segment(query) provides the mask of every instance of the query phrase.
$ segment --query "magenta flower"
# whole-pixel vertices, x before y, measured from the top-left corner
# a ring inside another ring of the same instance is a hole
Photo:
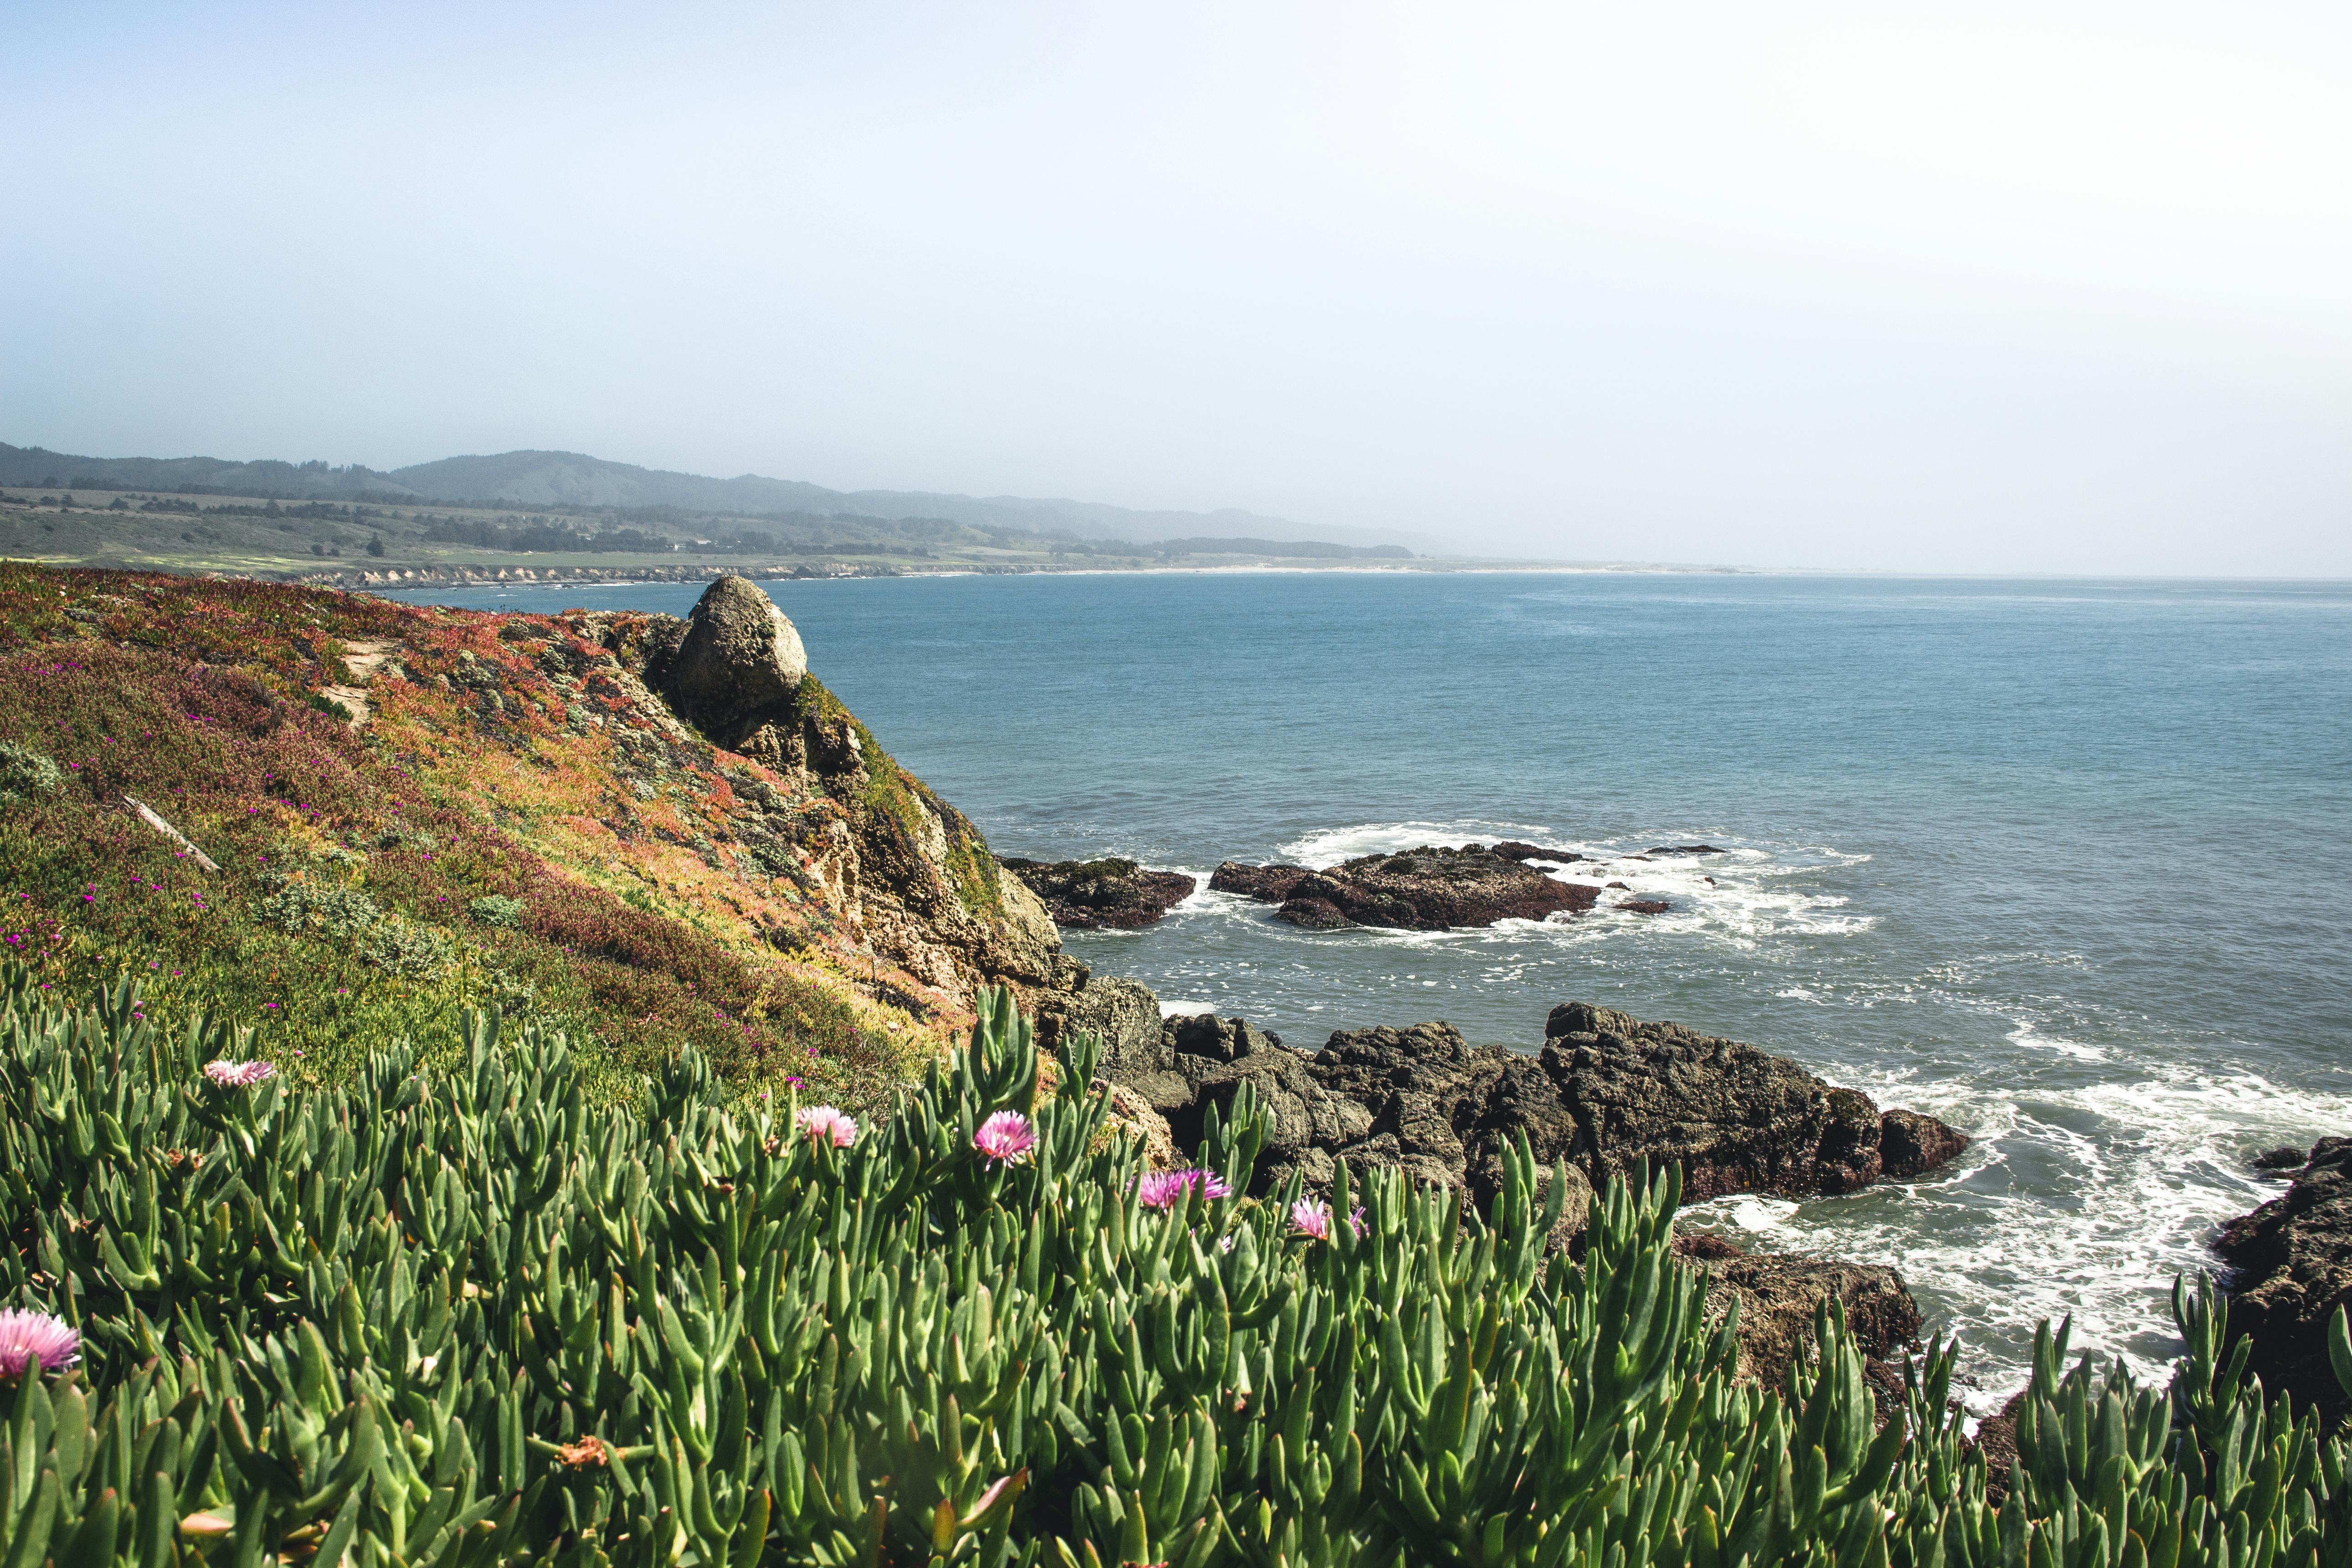
[[[974,1146],[986,1157],[998,1163],[1019,1163],[1028,1156],[1037,1143],[1037,1134],[1028,1118],[1017,1111],[1005,1110],[993,1113],[983,1121],[974,1136]]]
[[[1197,1192],[1204,1202],[1232,1195],[1232,1190],[1228,1184],[1212,1173],[1198,1169],[1148,1173],[1139,1178],[1137,1192],[1139,1200],[1146,1208],[1165,1209],[1171,1207],[1189,1193]]]
[[[834,1106],[821,1105],[804,1109],[799,1112],[798,1122],[801,1130],[813,1142],[821,1146],[829,1143],[835,1148],[846,1149],[854,1144],[858,1131],[855,1120]]]
[[[1294,1203],[1290,1211],[1293,1233],[1314,1240],[1328,1242],[1331,1238],[1333,1215],[1328,1204],[1319,1200],[1301,1200]],[[1368,1226],[1365,1209],[1360,1205],[1349,1215],[1349,1223],[1352,1232],[1358,1238],[1366,1234]]]
[[[265,1061],[235,1062],[225,1060],[215,1060],[205,1067],[205,1075],[215,1084],[224,1087],[249,1087],[262,1083],[275,1075],[276,1068]]]
[[[79,1356],[79,1332],[61,1319],[45,1312],[18,1309],[0,1310],[0,1376],[18,1377],[37,1371],[58,1371],[71,1364]]]

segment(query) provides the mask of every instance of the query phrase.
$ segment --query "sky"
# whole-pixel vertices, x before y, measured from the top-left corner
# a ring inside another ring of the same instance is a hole
[[[1203,510],[1237,506],[1323,526],[1400,531],[1476,553],[1835,570],[2352,576],[2352,10],[2338,5],[1482,5],[1478,3],[708,5],[1,5],[0,440],[84,455],[317,458],[384,468],[459,453],[551,447],[692,472]]]

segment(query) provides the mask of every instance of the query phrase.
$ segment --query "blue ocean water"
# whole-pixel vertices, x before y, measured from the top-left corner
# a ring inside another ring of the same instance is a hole
[[[2175,1346],[2164,1302],[2174,1272],[2201,1266],[2211,1226],[2278,1190],[2245,1167],[2247,1152],[2352,1128],[2352,584],[1905,580],[1666,574],[1447,574],[1386,573],[1014,576],[770,583],[821,675],[904,763],[978,822],[998,852],[1051,858],[1113,853],[1205,876],[1221,859],[1330,861],[1375,850],[1510,836],[1612,857],[1599,873],[1672,909],[1454,933],[1297,932],[1246,901],[1202,892],[1148,931],[1069,936],[1096,969],[1144,980],[1170,1004],[1245,1015],[1308,1047],[1334,1028],[1446,1017],[1475,1041],[1534,1047],[1553,1004],[1583,998],[1755,1042],[1881,1100],[1939,1114],[1978,1139],[1964,1159],[1928,1180],[1816,1203],[1729,1200],[1696,1215],[1759,1247],[1897,1264],[1938,1327],[1963,1334],[1980,1405],[2020,1381],[2035,1320],[2073,1312],[2079,1342],[2152,1363]],[[480,607],[688,609],[695,588],[644,585],[446,591],[413,596]],[[1732,851],[1717,858],[1615,858],[1701,840]]]

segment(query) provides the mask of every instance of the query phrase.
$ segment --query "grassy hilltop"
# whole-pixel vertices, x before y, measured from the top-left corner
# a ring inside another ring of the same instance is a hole
[[[630,674],[628,655],[653,618],[494,616],[429,609],[302,586],[0,565],[0,940],[58,995],[74,995],[128,963],[159,1006],[201,1005],[267,1027],[272,1055],[331,1078],[365,1042],[435,1032],[467,1006],[492,1005],[569,1029],[594,1063],[639,1070],[690,1042],[736,1084],[806,1079],[809,1092],[857,1100],[896,1081],[970,1014],[957,986],[908,973],[861,938],[825,872],[826,844],[929,795],[866,735],[857,780],[821,788],[716,749],[671,718]],[[208,871],[125,800],[142,802],[218,866]],[[829,723],[856,725],[813,679],[805,686]]]

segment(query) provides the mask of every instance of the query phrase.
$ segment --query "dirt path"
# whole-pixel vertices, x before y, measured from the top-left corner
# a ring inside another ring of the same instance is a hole
[[[391,658],[397,646],[389,640],[360,640],[345,644],[345,662],[352,684],[327,685],[321,689],[321,696],[341,704],[352,713],[351,726],[356,730],[372,716],[372,708],[364,690],[380,668]]]

